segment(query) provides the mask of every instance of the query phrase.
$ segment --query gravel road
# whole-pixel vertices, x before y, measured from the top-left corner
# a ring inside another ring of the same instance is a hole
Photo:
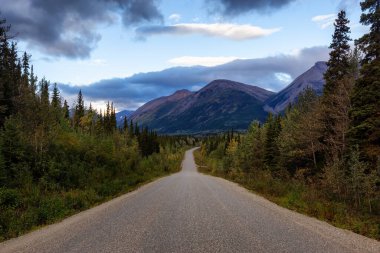
[[[337,228],[328,224],[282,208],[228,181],[198,173],[194,162],[192,149],[186,152],[181,172],[158,180],[146,185],[135,191],[96,207],[73,216],[61,222],[0,244],[0,253],[13,252],[65,252],[165,252],[271,252],[356,252],[360,253],[371,252],[380,253],[380,242]]]

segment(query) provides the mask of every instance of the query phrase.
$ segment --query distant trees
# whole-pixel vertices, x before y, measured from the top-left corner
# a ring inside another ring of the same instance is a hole
[[[105,112],[97,112],[92,106],[86,107],[81,89],[71,115],[67,101],[62,99],[57,84],[52,87],[45,78],[38,80],[30,63],[30,55],[23,53],[20,58],[17,53],[17,45],[8,37],[9,27],[4,20],[0,19],[0,241],[13,237],[38,225],[49,223],[83,209],[110,197],[126,191],[140,183],[165,174],[180,170],[183,146],[194,144],[194,139],[189,137],[175,137],[159,136],[155,132],[130,121],[130,126],[125,118],[124,128],[117,129],[116,120],[116,109],[111,101],[107,103]]]

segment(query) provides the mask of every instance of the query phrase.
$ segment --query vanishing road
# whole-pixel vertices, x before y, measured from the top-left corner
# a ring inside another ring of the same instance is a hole
[[[213,252],[299,252],[303,253],[314,252],[356,252],[360,253],[371,252],[380,253],[380,243],[345,230],[338,229],[323,222],[296,213],[280,207],[228,181],[198,173],[193,158],[193,149],[186,152],[181,172],[158,180],[144,186],[137,190],[94,208],[75,215],[59,223],[38,230],[21,237],[0,244],[0,253],[13,252],[60,252],[64,253],[73,252],[83,253],[94,252]]]

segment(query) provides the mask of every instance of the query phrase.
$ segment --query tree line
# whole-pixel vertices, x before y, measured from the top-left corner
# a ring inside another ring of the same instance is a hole
[[[380,62],[380,1],[366,0],[361,3],[362,12],[361,23],[370,27],[369,32],[356,41],[354,50],[350,46],[350,30],[345,11],[340,11],[334,25],[335,29],[332,38],[330,57],[327,63],[328,69],[324,75],[325,83],[323,95],[319,97],[310,87],[304,90],[295,103],[289,106],[283,114],[269,115],[265,123],[253,122],[248,129],[246,134],[232,133],[207,138],[203,141],[201,151],[197,156],[199,162],[207,165],[206,171],[238,181],[250,188],[260,192],[279,203],[328,220],[343,227],[349,227],[357,232],[379,239],[380,233]]]
[[[114,105],[108,102],[104,112],[98,112],[90,106],[86,108],[83,95],[80,90],[74,108],[69,108],[67,101],[62,98],[56,84],[52,85],[44,78],[38,79],[30,62],[31,56],[24,52],[19,52],[16,43],[10,35],[10,28],[5,19],[0,19],[0,241],[16,236],[37,226],[55,221],[122,193],[130,190],[142,183],[163,175],[180,170],[184,146],[194,145],[195,138],[183,136],[176,137],[160,136],[155,132],[125,119],[122,127],[116,125],[116,114]]]

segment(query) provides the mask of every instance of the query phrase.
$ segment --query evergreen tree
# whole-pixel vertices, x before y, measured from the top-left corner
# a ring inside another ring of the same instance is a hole
[[[350,134],[353,144],[357,144],[365,156],[375,162],[376,159],[380,160],[379,156],[380,152],[380,0],[366,0],[361,3],[361,8],[363,12],[361,16],[360,22],[364,25],[370,26],[370,31],[359,39],[356,43],[361,51],[363,52],[364,56],[361,62],[360,76],[355,84],[351,99],[352,99],[352,108],[350,112],[351,123],[350,130]]]
[[[80,90],[78,94],[77,101],[75,109],[74,118],[74,125],[75,127],[79,127],[80,125],[80,120],[85,114],[84,102],[81,90]]]
[[[61,102],[60,93],[56,83],[54,85],[52,97],[52,103],[51,103],[54,108],[60,108],[61,106]]]
[[[40,101],[43,106],[48,107],[49,103],[49,85],[50,85],[48,81],[44,78],[40,81],[39,85],[40,87]]]
[[[70,117],[69,108],[68,104],[66,100],[64,100],[63,111],[64,109],[64,118],[69,119]]]
[[[128,130],[128,121],[126,116],[124,116],[123,123],[123,131],[126,133]]]
[[[134,136],[134,124],[132,119],[130,122],[129,130],[129,134],[131,137]]]
[[[351,29],[348,27],[349,21],[346,17],[346,14],[344,10],[340,11],[334,24],[335,28],[330,47],[330,58],[327,64],[328,68],[324,76],[326,82],[324,88],[322,99],[322,107],[321,120],[324,130],[322,138],[325,149],[325,162],[330,166],[339,159],[343,159],[346,147],[346,140],[345,136],[348,126],[348,109],[350,105],[349,95],[351,91],[356,72],[353,73],[352,60],[349,43],[350,39],[349,34]]]
[[[332,42],[329,47],[332,51],[330,53],[330,58],[327,64],[328,68],[324,75],[324,78],[326,82],[324,88],[324,95],[325,97],[335,90],[336,81],[340,80],[348,74],[350,64],[349,62],[350,50],[349,41],[351,40],[348,34],[350,33],[350,28],[348,27],[349,21],[346,17],[346,13],[343,10],[338,13],[338,16],[334,24],[335,28],[334,33],[332,37]]]
[[[22,58],[22,59],[23,77],[22,75],[24,85],[27,86],[29,85],[29,78],[30,74],[29,71],[30,67],[29,65],[30,55],[28,55],[25,51]]]
[[[37,86],[37,81],[38,79],[36,75],[35,77],[34,71],[33,64],[31,67],[30,80],[29,79],[30,84],[30,87],[32,94],[35,94]]]
[[[267,129],[265,143],[265,161],[268,167],[272,170],[276,170],[277,161],[279,156],[279,150],[278,146],[277,139],[281,131],[281,120],[280,116],[275,116],[271,114],[269,114],[266,125]]]

